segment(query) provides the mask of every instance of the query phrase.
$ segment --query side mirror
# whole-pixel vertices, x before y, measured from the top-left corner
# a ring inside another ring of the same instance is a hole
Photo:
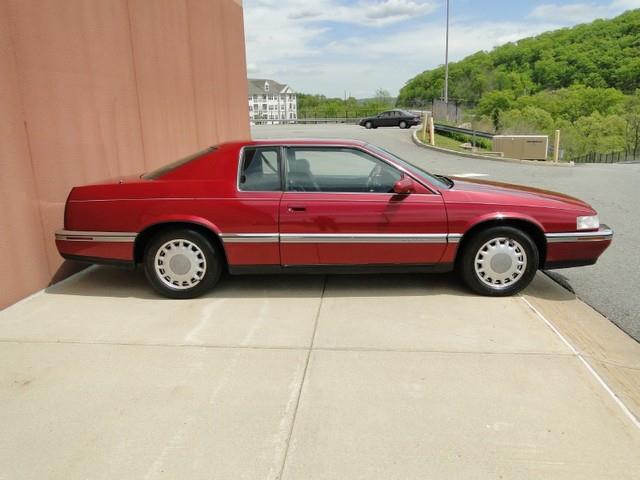
[[[403,177],[394,184],[393,189],[394,193],[399,194],[409,194],[415,192],[415,187],[414,182],[411,178],[407,177]]]

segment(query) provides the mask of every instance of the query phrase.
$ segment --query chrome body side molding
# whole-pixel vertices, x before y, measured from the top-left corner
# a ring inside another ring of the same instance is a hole
[[[613,239],[613,230],[606,225],[601,225],[599,231],[568,232],[552,233],[545,234],[548,243],[575,242],[608,241]]]
[[[280,234],[281,243],[446,243],[447,239],[447,234],[374,234],[361,234]]]
[[[65,241],[99,242],[114,242],[133,243],[137,235],[135,232],[114,232],[92,231],[83,231],[59,230],[55,234],[55,239]]]
[[[246,243],[275,243],[279,242],[284,243],[458,243],[463,234],[448,234],[444,233],[428,234],[392,234],[370,233],[324,233],[318,234],[296,233],[287,233],[283,234],[273,233],[250,233],[235,234],[228,233],[220,235],[225,244]]]
[[[224,243],[230,244],[235,243],[279,243],[279,233],[249,233],[247,234],[243,233],[241,234],[221,234],[221,237]]]

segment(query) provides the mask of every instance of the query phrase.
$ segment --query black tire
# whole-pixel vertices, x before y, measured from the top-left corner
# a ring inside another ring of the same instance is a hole
[[[144,266],[145,274],[151,286],[159,293],[167,298],[182,299],[195,298],[210,290],[218,281],[221,275],[223,262],[220,254],[207,238],[200,233],[190,229],[175,229],[160,233],[152,238],[146,246],[144,254]],[[175,268],[181,269],[178,273],[186,268],[190,269],[185,274],[193,272],[194,269],[198,269],[190,279],[182,282],[176,282],[174,287],[169,285],[172,272],[167,262],[167,277],[162,277],[155,266],[156,256],[161,249],[169,254],[171,248],[187,249],[187,253],[180,257],[176,255],[178,264]],[[204,260],[196,265],[187,255],[193,255],[193,260]],[[176,242],[172,245],[165,246],[171,242]]]
[[[515,294],[524,289],[533,279],[539,266],[539,253],[535,243],[528,234],[516,228],[515,227],[491,227],[476,234],[465,244],[458,258],[457,267],[458,272],[467,286],[477,293],[488,296],[507,296]],[[483,271],[481,262],[477,264],[480,271],[476,271],[476,258],[482,249],[489,253],[491,248],[511,248],[514,252],[514,258],[510,258],[506,255],[499,256],[495,255],[489,264],[491,268],[498,267],[495,271],[501,270],[508,266],[504,271],[508,272],[511,267],[517,268],[512,261],[516,258],[521,259],[523,254],[527,264],[521,269],[513,273],[516,277],[515,281],[507,279],[501,284],[494,284],[502,280],[490,278],[490,273]],[[505,258],[510,259],[507,265]],[[486,245],[494,241],[494,245]]]
[[[370,121],[366,121],[365,124],[365,128],[367,129],[371,129],[373,127],[373,123]]]
[[[407,122],[403,120],[399,124],[399,128],[404,129],[408,128],[408,126]]]

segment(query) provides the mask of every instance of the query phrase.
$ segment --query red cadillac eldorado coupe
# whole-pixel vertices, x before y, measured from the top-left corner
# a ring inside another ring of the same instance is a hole
[[[593,264],[611,243],[613,231],[600,223],[595,211],[583,201],[557,193],[491,182],[453,178],[430,174],[385,150],[364,142],[347,140],[276,140],[225,143],[202,151],[144,175],[72,188],[67,201],[63,229],[55,233],[58,250],[64,258],[95,263],[143,264],[149,282],[159,293],[172,298],[193,298],[214,287],[224,269],[232,274],[288,272],[443,272],[455,269],[472,290],[485,295],[512,295],[527,286],[539,268],[549,269]]]

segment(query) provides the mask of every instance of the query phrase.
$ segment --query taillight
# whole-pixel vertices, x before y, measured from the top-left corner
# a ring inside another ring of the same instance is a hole
[[[74,186],[70,191],[65,202],[65,205],[63,219],[63,228],[67,229],[69,224],[68,217],[68,209],[69,203],[72,193],[75,188]]]

